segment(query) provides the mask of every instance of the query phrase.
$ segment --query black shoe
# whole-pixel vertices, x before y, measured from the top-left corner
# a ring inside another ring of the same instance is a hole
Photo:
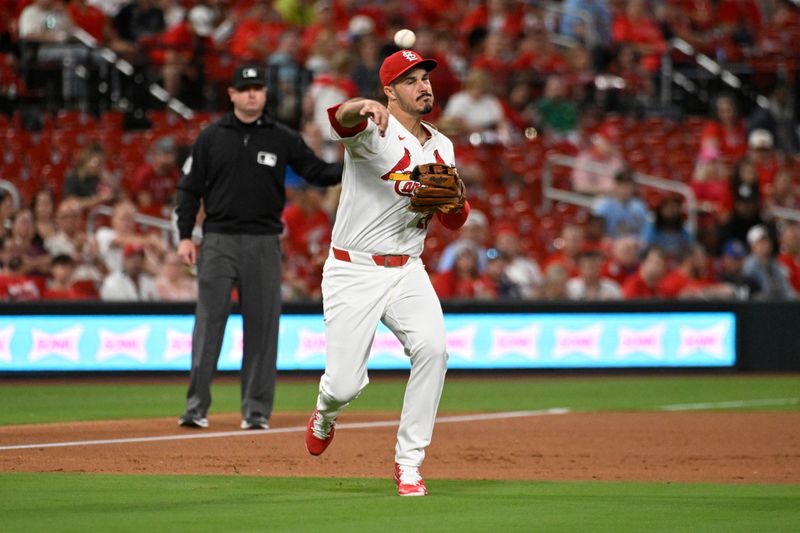
[[[246,430],[264,430],[269,429],[268,419],[262,416],[251,416],[253,417],[248,417],[242,420],[241,425],[241,429]]]
[[[207,418],[194,414],[187,413],[182,416],[179,420],[178,425],[183,427],[202,428],[209,428],[209,423]]]

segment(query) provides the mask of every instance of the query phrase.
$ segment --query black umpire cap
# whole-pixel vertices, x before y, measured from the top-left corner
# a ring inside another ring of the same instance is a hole
[[[233,88],[238,90],[250,86],[266,86],[266,80],[265,71],[263,67],[255,65],[243,65],[236,68],[233,74],[231,84]]]

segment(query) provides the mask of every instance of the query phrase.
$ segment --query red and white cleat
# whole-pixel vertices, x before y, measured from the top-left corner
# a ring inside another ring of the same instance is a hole
[[[305,440],[307,449],[311,455],[317,456],[323,453],[330,444],[334,437],[335,431],[334,422],[326,422],[316,408],[308,423],[305,436]]]
[[[427,494],[425,483],[421,476],[417,467],[406,466],[395,464],[394,473],[394,479],[398,487],[398,495],[403,496],[426,496]]]

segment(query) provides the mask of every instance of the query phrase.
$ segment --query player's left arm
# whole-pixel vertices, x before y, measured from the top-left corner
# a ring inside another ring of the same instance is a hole
[[[436,213],[437,220],[447,228],[454,231],[463,226],[467,219],[471,208],[469,202],[465,197],[463,208],[458,211],[452,211],[448,213],[440,212]],[[455,160],[455,156],[452,143],[445,137],[442,143],[436,153],[438,162],[444,163],[456,168]],[[458,179],[461,185],[464,196],[466,196],[466,191],[463,182],[460,177]]]
[[[454,231],[463,226],[467,219],[471,208],[468,200],[465,200],[464,207],[459,212],[443,213],[437,213],[437,219],[447,228]]]

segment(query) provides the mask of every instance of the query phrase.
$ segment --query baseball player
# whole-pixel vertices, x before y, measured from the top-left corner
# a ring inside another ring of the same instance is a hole
[[[429,444],[446,372],[445,330],[442,309],[420,258],[428,225],[434,216],[452,231],[464,224],[469,212],[462,185],[457,209],[449,213],[421,213],[409,210],[420,184],[408,178],[417,165],[434,162],[455,167],[453,143],[421,118],[432,110],[433,96],[429,75],[437,63],[410,50],[402,50],[386,58],[378,72],[389,105],[366,99],[353,99],[327,110],[334,135],[346,148],[340,201],[332,236],[332,246],[323,271],[322,290],[327,349],[326,370],[321,379],[316,408],[307,425],[306,446],[311,455],[321,455],[333,440],[337,415],[368,385],[367,362],[379,319],[400,339],[412,363],[396,443],[394,477],[400,496],[424,496],[428,492],[419,471]]]

